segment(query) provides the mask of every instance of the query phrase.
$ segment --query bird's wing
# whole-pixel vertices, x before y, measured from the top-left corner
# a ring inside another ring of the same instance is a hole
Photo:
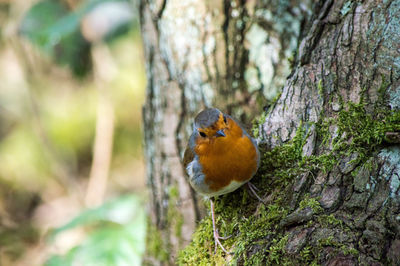
[[[246,124],[245,125],[240,122],[234,118],[228,115],[226,115],[230,118],[235,121],[240,128],[241,128],[245,135],[249,137],[256,146],[258,146],[257,141],[254,137],[252,127],[252,125]]]
[[[188,145],[184,153],[183,164],[186,169],[187,167],[187,165],[191,162],[193,161],[194,157],[194,153],[190,147],[188,146],[190,145]]]

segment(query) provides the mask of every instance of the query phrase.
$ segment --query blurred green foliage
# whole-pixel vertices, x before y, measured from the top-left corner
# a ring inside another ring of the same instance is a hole
[[[130,2],[126,0],[84,0],[72,1],[52,0],[32,1],[32,6],[22,10],[27,12],[17,17],[17,9],[30,4],[19,0],[0,7],[0,22],[20,25],[18,34],[24,37],[11,36],[7,27],[0,27],[0,213],[0,265],[54,265],[136,265],[140,263],[145,241],[145,218],[143,194],[134,194],[133,190],[142,191],[144,186],[141,144],[141,107],[144,96],[145,78],[140,36],[136,17],[112,29],[103,39],[109,59],[100,63],[108,64],[109,60],[117,72],[109,79],[102,79],[101,74],[91,72],[93,64],[91,54],[96,45],[85,39],[81,31],[82,19],[101,4],[115,2]],[[114,111],[114,133],[110,172],[104,204],[94,209],[85,209],[83,201],[93,158],[93,148],[100,93],[99,87],[106,91]],[[62,238],[77,231],[82,232],[80,242],[70,246]],[[60,167],[65,170],[67,179],[78,186],[70,187],[60,177]],[[27,41],[33,45],[23,52]],[[78,3],[73,9],[67,2]]]
[[[53,238],[65,231],[78,227],[90,228],[88,235],[84,242],[80,245],[73,248],[64,256],[54,255],[47,261],[46,266],[79,265],[140,265],[141,259],[144,252],[144,242],[146,229],[145,214],[142,201],[137,196],[124,196],[105,204],[95,209],[91,209],[83,212],[64,226],[56,229],[52,236]]]
[[[90,53],[91,44],[82,36],[81,29],[82,18],[99,5],[109,2],[130,2],[126,0],[93,0],[83,1],[76,10],[69,10],[63,1],[57,0],[42,0],[33,5],[25,15],[20,24],[20,33],[25,36],[59,64],[69,66],[75,75],[80,76],[86,75],[92,68]],[[111,32],[104,36],[104,40],[111,41],[125,33],[134,25],[133,20],[124,20],[123,23],[119,23],[116,27],[113,27]]]
[[[36,45],[53,58],[57,63],[69,65],[75,74],[79,76],[83,76],[91,69],[90,52],[90,45],[82,36],[79,29],[80,17],[74,13],[69,13],[67,8],[59,1],[53,0],[45,0],[39,2],[32,7],[25,16],[21,23],[20,32],[27,37]]]
[[[7,180],[17,186],[20,184],[24,184],[28,190],[37,191],[46,181],[47,176],[50,174],[49,165],[45,159],[45,155],[40,142],[35,136],[31,129],[26,125],[22,124],[15,127],[0,143],[0,161],[2,162],[0,166],[0,176],[8,175]]]
[[[51,142],[59,154],[67,161],[77,167],[78,161],[74,161],[76,158],[91,159],[91,150],[93,143],[96,115],[97,96],[96,91],[85,89],[69,93],[61,97],[54,101],[54,94],[48,94],[44,97],[47,104],[42,109],[42,120],[43,126],[46,131]]]

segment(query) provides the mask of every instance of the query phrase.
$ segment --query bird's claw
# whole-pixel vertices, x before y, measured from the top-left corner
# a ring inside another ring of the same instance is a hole
[[[254,185],[250,182],[247,183],[249,188],[251,192],[260,202],[265,203],[257,193],[258,192],[255,192],[260,190]]]
[[[220,237],[217,229],[215,224],[214,209],[214,205],[212,200],[210,199],[211,210],[213,226],[213,233],[215,244],[215,248],[214,253],[216,253],[217,249],[217,245],[219,245],[224,252],[228,254],[232,254],[229,252],[225,249],[220,241],[220,239],[225,240],[232,236],[224,237]]]
[[[220,241],[220,239],[225,240],[231,237],[232,236],[220,237],[219,234],[217,230],[214,231],[215,248],[214,253],[216,253],[217,249],[217,245],[219,245],[222,250],[226,253],[228,254],[232,254],[233,253],[229,252],[225,249]]]

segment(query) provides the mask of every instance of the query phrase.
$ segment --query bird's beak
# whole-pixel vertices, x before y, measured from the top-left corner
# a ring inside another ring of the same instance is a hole
[[[223,130],[219,130],[216,132],[216,136],[219,137],[226,137],[225,132],[224,134]]]

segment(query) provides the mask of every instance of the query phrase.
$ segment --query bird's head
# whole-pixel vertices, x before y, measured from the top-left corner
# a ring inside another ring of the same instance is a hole
[[[218,138],[226,138],[229,133],[229,126],[228,117],[219,110],[215,108],[208,108],[200,112],[196,117],[194,125],[194,130],[193,134],[197,135],[196,139],[206,141],[214,140]]]

